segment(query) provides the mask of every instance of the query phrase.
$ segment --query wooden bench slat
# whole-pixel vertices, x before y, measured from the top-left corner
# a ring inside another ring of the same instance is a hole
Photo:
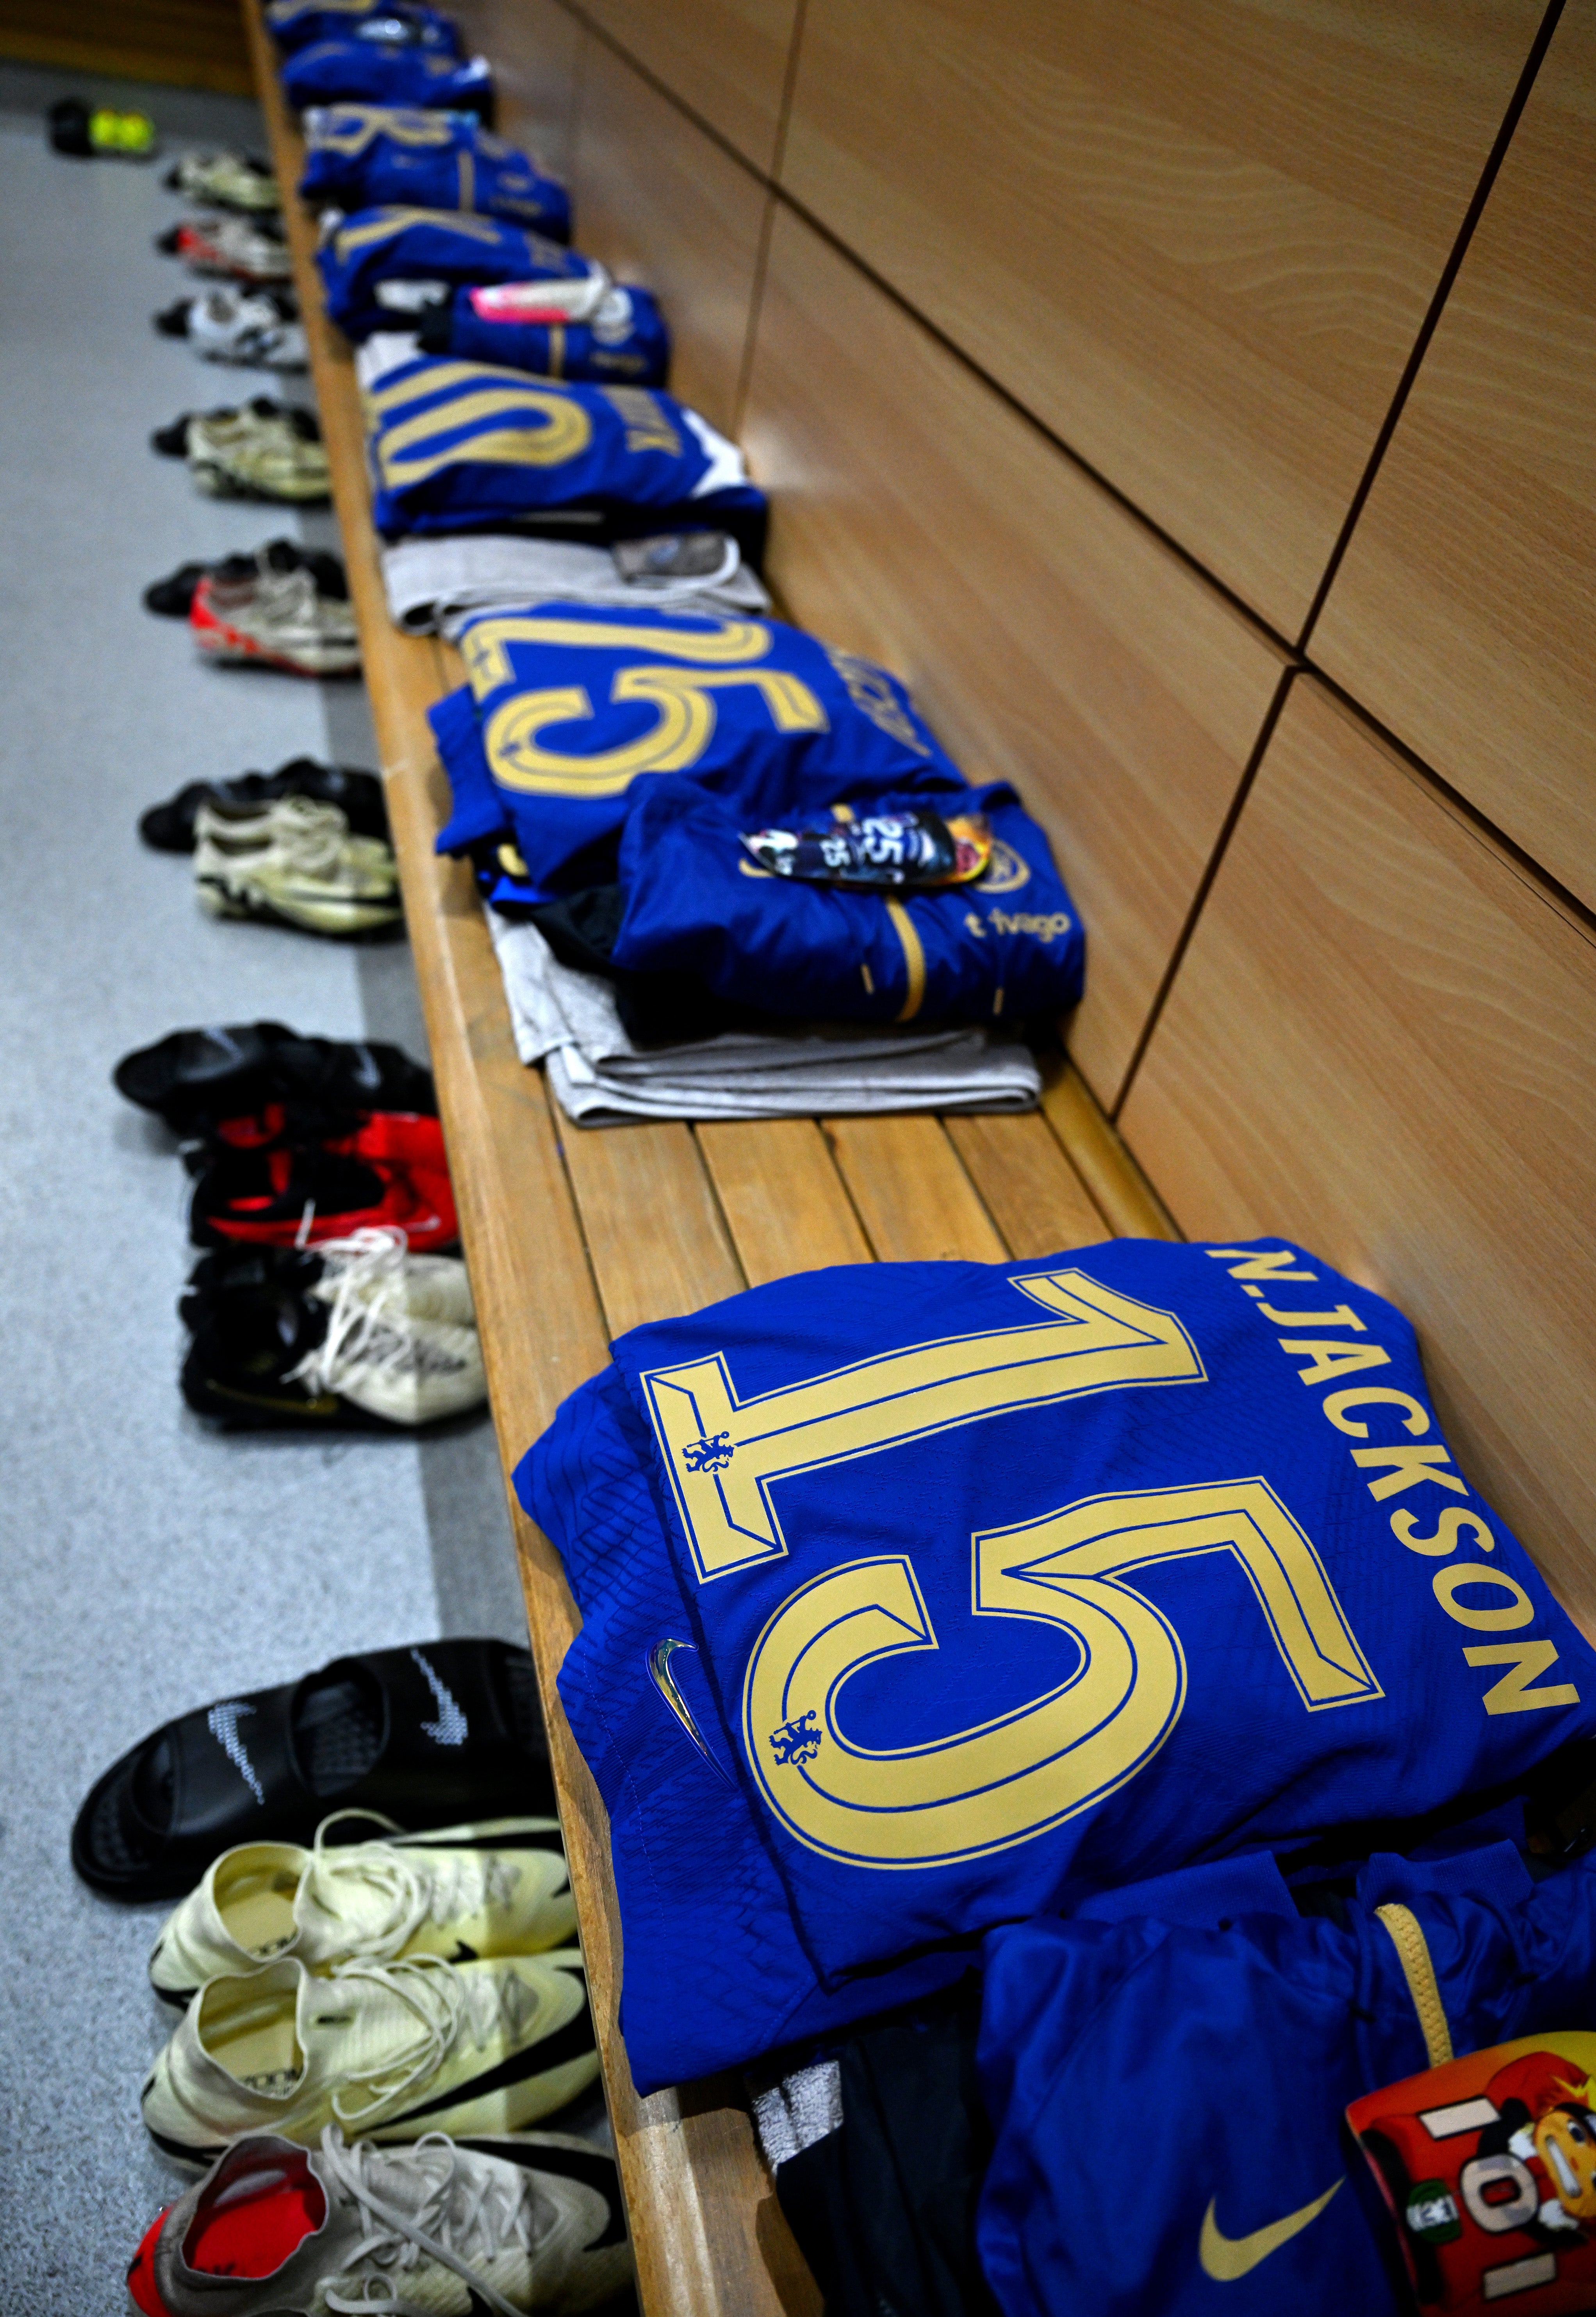
[[[736,1292],[745,1284],[690,1129],[680,1122],[655,1122],[587,1130],[565,1123],[561,1131],[565,1158],[612,1337],[650,1320],[668,1317]]]
[[[697,1140],[749,1285],[810,1269],[871,1260],[871,1249],[853,1210],[823,1135],[813,1119],[708,1123],[696,1129]]]
[[[1111,1123],[1107,1121],[1073,1065],[1065,1061],[1048,1072],[1044,1084],[1043,1111],[1050,1126],[1108,1226],[1108,1235],[1179,1239],[1182,1235]]]
[[[1008,1251],[937,1117],[889,1115],[829,1120],[826,1132],[856,1210],[878,1259],[891,1260],[962,1258],[984,1261],[1002,1260]]]
[[[1044,1118],[1035,1114],[953,1117],[946,1122],[948,1136],[1012,1255],[1022,1259],[1100,1242],[1114,1236]]]

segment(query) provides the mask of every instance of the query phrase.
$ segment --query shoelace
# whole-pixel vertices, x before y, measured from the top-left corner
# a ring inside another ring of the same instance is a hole
[[[272,810],[271,833],[277,846],[295,873],[313,879],[330,876],[347,859],[351,844],[346,818],[341,809],[300,797],[282,799]],[[309,575],[294,574],[290,577],[297,580]]]
[[[501,2028],[516,2040],[538,2008],[538,1996],[511,1970],[479,1970],[469,1979],[443,1958],[426,1956],[388,1964],[349,1962],[337,1964],[330,1976],[333,1984],[360,1982],[374,1984],[397,1999],[417,2019],[417,2039],[391,2060],[346,2075],[345,2089],[333,2094],[331,2106],[339,2124],[376,2122],[381,2111],[400,2102],[415,2085],[434,2077],[464,2035],[479,2049]],[[363,2105],[354,2105],[352,2095],[364,2093]]]
[[[325,1337],[292,1370],[289,1381],[301,1381],[314,1392],[336,1391],[353,1370],[390,1377],[450,1373],[461,1365],[442,1330],[450,1323],[417,1321],[405,1310],[403,1272],[405,1235],[396,1229],[366,1228],[337,1245],[360,1249],[340,1266]]]
[[[366,2141],[347,2147],[336,2126],[328,2125],[321,2137],[321,2169],[341,2196],[360,2208],[366,2232],[352,2254],[343,2278],[324,2286],[327,2307],[345,2317],[435,2317],[434,2306],[406,2299],[392,2271],[415,2270],[424,2255],[457,2274],[498,2317],[519,2317],[519,2313],[472,2265],[473,2257],[486,2259],[512,2248],[533,2251],[534,2196],[528,2176],[507,2180],[499,2167],[474,2175],[462,2166],[453,2143],[445,2134],[428,2134],[413,2144],[412,2160],[436,2153],[435,2176],[419,2209],[413,2217],[395,2209],[381,2193],[382,2155]],[[356,2281],[348,2271],[368,2260],[383,2272],[361,2277],[358,2295],[345,2288]]]
[[[430,1856],[407,1853],[382,1840],[327,1849],[327,1831],[345,1820],[371,1818],[369,1812],[349,1811],[332,1814],[318,1828],[310,1863],[303,1878],[306,1895],[323,1913],[336,1917],[340,1910],[340,1885],[381,1898],[388,1911],[374,1928],[351,1939],[352,1955],[381,1962],[397,1955],[428,1919],[439,1927],[487,1905],[509,1901],[521,1877],[518,1866],[490,1854],[458,1854]]]

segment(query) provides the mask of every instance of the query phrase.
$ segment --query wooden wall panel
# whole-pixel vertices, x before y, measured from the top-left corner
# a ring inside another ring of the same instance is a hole
[[[808,0],[782,176],[795,197],[1098,470],[1287,636],[1297,636],[1540,21],[1545,0],[1411,0],[1402,8],[1327,9],[1311,0]]]
[[[1587,1628],[1596,1628],[1596,1472],[1589,1449],[1596,1373],[1589,1284],[1596,1271],[1596,942],[1539,885],[1310,677],[1296,679],[1121,1118],[1128,1141],[1188,1236],[1225,1239],[1281,1231],[1396,1302],[1417,1324],[1431,1381],[1460,1461],[1513,1524]]]
[[[720,428],[734,434],[767,189],[603,43],[589,37],[583,64],[581,102],[571,186],[578,245],[625,281],[641,282],[658,291],[674,335],[671,389]]]
[[[797,0],[583,0],[587,14],[760,171],[768,173],[774,165],[789,54],[797,13]]]
[[[580,57],[585,36],[578,19],[558,0],[465,0],[453,10],[474,50],[486,56],[493,67],[497,95],[497,123],[502,133],[539,157],[555,175],[569,181],[574,159]]]
[[[1509,836],[1592,907],[1596,898],[1596,12],[1568,8],[1551,44],[1311,644],[1313,656]]]
[[[772,576],[794,617],[830,640],[879,659],[908,681],[924,711],[973,778],[1009,777],[1048,832],[1089,931],[1088,995],[1075,1022],[1071,1046],[1100,1098],[1111,1103],[1130,1060],[1279,675],[1275,649],[930,335],[802,220],[777,208],[757,333],[743,435],[756,478],[773,494]]]

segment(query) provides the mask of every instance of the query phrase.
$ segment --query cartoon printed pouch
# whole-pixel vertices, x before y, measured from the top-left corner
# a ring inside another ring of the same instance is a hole
[[[1421,2311],[1484,2313],[1500,2308],[1538,2317],[1596,2309],[1596,2033],[1569,2032],[1523,2037],[1448,2063],[1352,2102],[1346,2116],[1395,2220],[1411,2281]]]

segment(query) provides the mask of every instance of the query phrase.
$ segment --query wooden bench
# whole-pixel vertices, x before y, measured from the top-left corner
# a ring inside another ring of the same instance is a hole
[[[613,1334],[785,1274],[842,1261],[1028,1257],[1119,1235],[1177,1237],[1173,1225],[1081,1080],[1061,1054],[1052,1058],[1041,1114],[940,1120],[928,1115],[716,1124],[651,1123],[586,1131],[568,1122],[516,1052],[499,973],[469,869],[434,854],[449,801],[425,711],[462,677],[452,649],[399,633],[387,616],[371,514],[357,391],[349,348],[323,317],[312,221],[291,200],[287,222],[363,651],[408,925],[507,1476],[569,1391],[605,1364]],[[734,2082],[719,2079],[640,2099],[616,2026],[622,1945],[605,1812],[562,1714],[554,1681],[578,1620],[556,1552],[514,1503],[511,1512],[644,2309],[653,2317],[755,2317],[818,2309],[820,2298],[779,2214]],[[244,5],[275,168],[286,191],[302,173],[302,143],[281,96],[256,0]]]

